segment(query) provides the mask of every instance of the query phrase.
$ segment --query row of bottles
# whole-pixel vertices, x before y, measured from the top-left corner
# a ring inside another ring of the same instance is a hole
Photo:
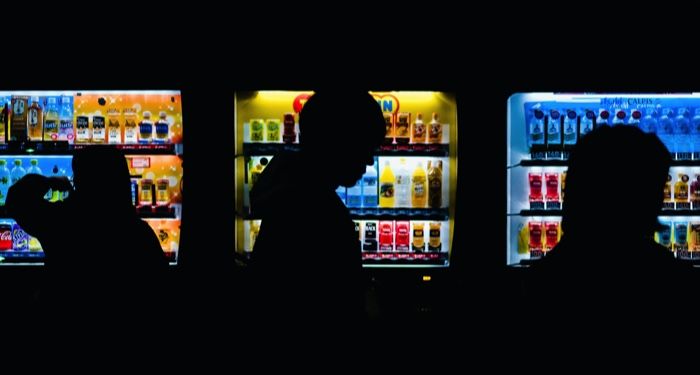
[[[530,220],[520,229],[518,241],[518,252],[522,254],[529,254],[531,259],[539,258],[545,255],[555,247],[561,238],[562,234],[560,222],[555,220],[542,221],[538,220]]]
[[[442,160],[431,160],[427,162],[427,169],[424,168],[423,161],[416,161],[413,171],[408,170],[406,158],[401,158],[394,173],[391,160],[385,160],[379,179],[375,166],[368,166],[364,175],[355,185],[346,189],[342,186],[337,189],[338,194],[347,206],[353,208],[359,207],[406,208],[443,208],[443,167]]]
[[[30,166],[26,169],[23,167],[21,159],[15,159],[13,162],[14,167],[10,170],[7,165],[7,160],[3,159],[0,159],[0,205],[4,205],[7,193],[11,185],[18,181],[20,179],[26,174],[32,174],[45,175],[39,166],[39,159],[30,159]],[[66,198],[67,192],[49,191],[45,198],[53,202]],[[49,176],[61,177],[67,175],[65,170],[61,168],[56,163],[51,170]]]
[[[655,234],[655,241],[661,245],[667,248],[675,253],[676,257],[683,259],[700,259],[700,221],[696,219],[692,220],[678,218],[674,220],[667,218],[663,218],[659,220],[660,228]]]
[[[434,144],[438,144],[443,143],[443,127],[439,120],[438,113],[433,112],[431,122],[426,125],[423,120],[423,116],[421,112],[416,113],[415,121],[411,121],[411,112],[400,112],[396,113],[384,112],[386,131],[384,143],[389,144],[395,143],[400,145],[405,144],[423,144],[427,143]]]
[[[365,173],[354,186],[347,188],[339,186],[336,191],[344,204],[351,208],[363,207],[368,208],[442,208],[446,203],[443,199],[443,179],[445,178],[443,168],[443,160],[427,160],[427,170],[424,166],[424,159],[416,158],[410,161],[405,158],[388,158],[380,158],[384,165],[381,169],[381,176],[377,171],[377,164],[366,167]],[[248,166],[248,187],[252,189],[272,157],[251,157]]]
[[[568,150],[581,138],[594,129],[604,125],[613,126],[635,126],[648,133],[656,134],[666,146],[675,160],[700,160],[700,107],[678,107],[662,104],[635,108],[617,108],[611,107],[589,108],[558,108],[566,104],[558,103],[556,108],[546,108],[546,104],[537,103],[531,106],[526,103],[526,130],[527,144],[534,159],[555,159],[566,158]],[[696,106],[700,101],[694,100]]]
[[[566,177],[567,171],[558,172],[552,171],[543,173],[534,171],[527,174],[528,180],[529,192],[528,197],[530,209],[561,209],[564,197]]]
[[[289,112],[283,114],[283,122],[278,118],[267,119],[265,120],[257,118],[250,119],[248,123],[250,130],[250,134],[249,136],[250,142],[258,142],[279,143],[280,141],[289,144],[298,142],[297,135],[298,135],[297,126],[294,113]]]
[[[4,107],[0,123],[0,144],[9,141],[66,141],[70,143],[123,144],[163,144],[170,143],[171,132],[167,112],[160,111],[156,120],[150,111],[146,110],[139,114],[136,108],[127,108],[119,109],[115,107],[107,109],[105,117],[101,112],[89,114],[85,113],[76,114],[74,119],[73,96],[50,96],[41,98],[37,96],[12,96],[9,102],[1,103]]]

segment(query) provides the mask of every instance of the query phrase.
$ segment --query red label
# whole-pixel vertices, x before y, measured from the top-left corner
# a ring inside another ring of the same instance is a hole
[[[13,242],[12,239],[12,230],[11,226],[7,225],[0,225],[0,251],[11,250]]]
[[[309,94],[301,94],[296,97],[295,98],[293,102],[293,109],[295,113],[300,113],[305,103],[311,95]]]

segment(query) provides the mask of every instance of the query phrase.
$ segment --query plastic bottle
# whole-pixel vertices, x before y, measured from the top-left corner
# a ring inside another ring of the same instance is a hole
[[[396,207],[411,207],[411,176],[409,171],[406,166],[406,159],[402,157],[399,161],[399,166],[395,173],[395,181],[394,185],[395,195],[395,203]]]
[[[412,207],[418,208],[422,208],[426,206],[427,200],[427,190],[428,192],[426,173],[423,167],[422,161],[418,163],[412,175],[411,182],[411,199]]]
[[[377,178],[377,171],[373,165],[371,165],[366,167],[366,171],[362,178],[362,203],[363,207],[377,207],[378,203]]]
[[[11,171],[11,183],[14,184],[26,174],[26,170],[22,167],[22,163],[21,159],[15,159],[14,162],[14,166]]]
[[[386,160],[384,164],[383,170],[379,181],[380,185],[379,190],[379,207],[393,208],[395,205],[395,177],[390,164],[389,160]]]
[[[7,166],[7,161],[3,159],[0,162],[0,205],[4,205],[9,188],[11,185],[11,173]]]
[[[54,141],[58,140],[59,118],[59,114],[55,96],[47,98],[47,106],[44,115],[43,140],[46,141]]]

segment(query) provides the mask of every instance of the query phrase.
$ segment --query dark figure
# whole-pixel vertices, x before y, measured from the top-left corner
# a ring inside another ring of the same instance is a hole
[[[65,319],[77,325],[104,319],[110,324],[129,321],[131,317],[144,314],[151,308],[159,307],[161,292],[168,288],[164,280],[167,263],[156,236],[148,224],[138,217],[131,200],[130,177],[126,159],[120,151],[110,148],[90,147],[76,151],[72,161],[75,191],[66,177],[47,177],[29,173],[9,188],[6,204],[8,213],[26,232],[39,240],[46,255],[45,263],[48,275],[44,301],[56,319]],[[68,197],[52,203],[43,197],[50,189],[68,193]],[[57,324],[65,325],[66,321],[56,321]],[[116,321],[107,319],[116,316]]]
[[[537,264],[532,267],[531,277],[526,284],[526,296],[532,304],[530,310],[522,313],[537,315],[537,320],[562,319],[570,322],[611,323],[606,319],[621,319],[628,323],[639,319],[649,324],[652,315],[659,319],[672,311],[683,311],[680,306],[693,302],[694,296],[690,294],[690,266],[682,261],[675,259],[672,251],[654,242],[654,232],[660,227],[656,217],[661,213],[665,185],[671,160],[669,152],[656,136],[647,134],[632,126],[602,126],[581,139],[571,154],[564,193],[562,227],[563,235],[558,245]]]
[[[254,247],[251,269],[255,280],[255,314],[271,323],[288,324],[301,329],[326,323],[350,326],[361,319],[364,309],[364,289],[359,238],[348,210],[335,192],[339,185],[347,187],[352,186],[362,177],[367,165],[374,164],[373,155],[385,136],[385,126],[381,111],[375,99],[365,91],[330,92],[321,90],[309,98],[299,116],[300,136],[300,151],[280,154],[274,157],[263,172],[251,191],[251,210],[263,220]],[[339,105],[348,110],[339,111]]]

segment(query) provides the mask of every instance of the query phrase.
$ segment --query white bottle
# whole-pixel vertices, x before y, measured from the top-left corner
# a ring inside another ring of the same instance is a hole
[[[363,199],[362,201],[363,207],[378,207],[377,175],[378,176],[377,169],[372,165],[366,167],[366,171],[362,178],[362,193]]]
[[[12,170],[11,171],[11,183],[13,184],[23,177],[26,173],[25,169],[22,166],[22,161],[19,159],[15,159],[14,162],[14,166]]]
[[[410,197],[411,181],[411,175],[409,171],[406,166],[406,158],[401,158],[399,162],[399,166],[395,173],[395,191],[396,207],[411,207]]]
[[[7,166],[7,161],[3,159],[4,160],[0,160],[0,205],[4,205],[8,190],[11,185],[11,173]]]

